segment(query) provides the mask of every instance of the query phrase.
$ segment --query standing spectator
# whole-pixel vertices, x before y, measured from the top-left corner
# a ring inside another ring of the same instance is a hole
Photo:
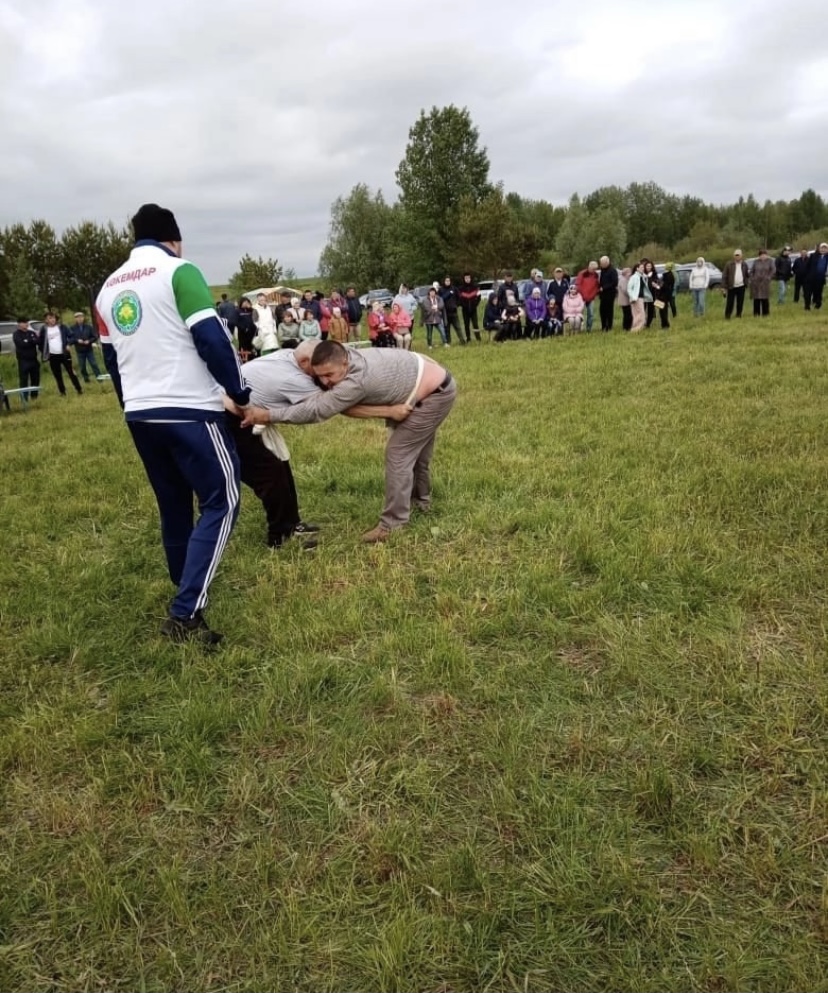
[[[613,327],[615,300],[618,293],[618,271],[615,266],[611,265],[609,257],[605,255],[600,258],[598,275],[600,300],[599,309],[602,331],[607,332],[611,331]]]
[[[654,321],[656,309],[655,302],[660,286],[660,282],[656,271],[654,265],[650,260],[645,258],[643,261],[644,265],[643,275],[645,283],[645,304],[646,320],[645,327],[649,329]]]
[[[461,344],[465,346],[466,342],[460,330],[458,312],[460,304],[460,298],[457,290],[453,287],[451,277],[447,275],[444,280],[444,285],[439,291],[445,307],[445,322],[446,340],[450,345],[451,339],[451,327],[454,329]]]
[[[710,272],[704,258],[700,256],[690,271],[689,276],[689,288],[693,298],[693,312],[695,317],[703,317],[705,313],[706,295],[710,280]]]
[[[218,318],[205,278],[195,266],[181,258],[181,234],[172,211],[146,203],[131,220],[136,244],[128,260],[105,281],[95,306],[106,365],[125,413],[125,419],[159,505],[162,538],[170,577],[177,590],[160,632],[173,640],[196,639],[210,647],[222,639],[204,620],[208,591],[238,516],[240,463],[225,421],[223,392],[246,414],[250,391],[243,382],[241,368],[223,322]],[[194,526],[194,501],[198,503],[199,517]]]
[[[343,316],[346,316],[349,326],[349,336],[350,340],[356,342],[360,341],[361,336],[360,331],[360,324],[363,312],[363,308],[359,300],[356,295],[355,287],[350,286],[346,288],[346,304],[347,312],[343,311]]]
[[[632,319],[631,332],[638,332],[646,327],[646,298],[650,293],[646,277],[644,273],[644,263],[642,259],[635,267],[628,280],[627,291],[630,301]]]
[[[793,262],[792,269],[795,284],[794,291],[794,303],[798,303],[806,281],[807,274],[809,263],[809,254],[807,249],[801,249],[798,258]]]
[[[629,267],[625,267],[619,276],[618,289],[618,302],[622,312],[622,330],[627,332],[631,330],[632,326],[632,312],[629,295],[627,291],[629,279],[633,270]]]
[[[237,310],[236,328],[239,356],[243,363],[251,360],[254,356],[253,342],[256,335],[256,326],[253,313],[252,303],[248,297],[244,296],[239,299]]]
[[[541,297],[545,299],[547,292],[547,284],[543,277],[542,271],[534,267],[530,273],[530,279],[522,284],[521,288],[522,298],[525,303],[527,301],[536,287],[541,290]]]
[[[822,242],[810,257],[806,280],[804,286],[804,296],[805,310],[810,310],[812,303],[815,310],[821,310],[824,289],[828,270],[828,243]]]
[[[769,315],[769,305],[770,285],[775,273],[775,261],[770,258],[766,248],[760,248],[758,257],[754,263],[749,279],[749,285],[751,296],[753,300],[753,317]]]
[[[330,319],[332,315],[330,300],[324,297],[323,293],[319,292],[315,295],[319,305],[319,315],[317,319],[320,328],[321,340],[326,340],[328,336]]]
[[[519,305],[521,299],[518,286],[514,281],[512,272],[507,272],[504,276],[504,280],[497,289],[498,305],[501,311],[506,307],[508,294],[511,293]]]
[[[93,327],[85,321],[85,316],[83,312],[79,311],[74,314],[74,324],[69,331],[69,340],[74,346],[81,376],[85,383],[90,382],[87,365],[91,368],[93,374],[97,379],[101,374],[94,352],[94,346],[98,337]]]
[[[481,341],[478,319],[478,306],[480,298],[479,288],[470,273],[464,273],[463,282],[459,289],[459,294],[464,326],[464,330],[467,343],[471,340],[471,330],[473,327],[476,340]]]
[[[591,332],[594,319],[594,302],[600,291],[600,285],[598,273],[598,262],[590,261],[587,268],[577,274],[575,282],[585,306],[586,316],[586,331]]]
[[[749,278],[748,265],[743,261],[742,250],[735,250],[732,259],[726,264],[723,274],[722,291],[726,296],[725,319],[730,321],[735,304],[737,318],[741,318],[743,309],[745,291]]]
[[[660,321],[660,326],[662,330],[666,330],[670,328],[670,320],[669,322],[670,308],[669,301],[672,294],[672,285],[668,285],[667,278],[669,275],[672,279],[672,273],[668,273],[666,269],[663,275],[650,282],[651,291],[653,296],[653,307],[658,313]]]
[[[274,313],[268,302],[266,294],[258,293],[256,299],[256,303],[253,308],[254,320],[256,324],[258,337],[263,341],[269,342],[267,346],[270,350],[278,349],[277,338],[277,325]]]
[[[286,290],[282,290],[279,294],[279,301],[273,308],[275,322],[278,324],[282,323],[286,311],[292,306],[291,301],[291,296],[290,292]]]
[[[53,312],[47,312],[46,317],[43,358],[48,360],[51,371],[56,381],[60,395],[66,397],[66,390],[63,379],[63,370],[67,374],[78,395],[82,394],[82,388],[73,368],[70,349],[70,334],[65,325],[58,323],[58,316]]]
[[[341,311],[341,315],[347,315],[347,303],[343,295],[337,290],[332,290],[329,299],[332,317],[334,308],[338,307]]]
[[[392,305],[390,314],[387,320],[388,325],[393,333],[397,347],[411,349],[411,330],[413,322],[411,316],[403,306],[395,301]]]
[[[236,326],[236,319],[237,309],[233,301],[229,300],[227,293],[222,293],[218,308],[219,315],[226,323],[231,335],[234,333]]]
[[[488,295],[485,305],[483,315],[483,327],[484,331],[488,332],[490,343],[493,333],[497,341],[501,329],[500,308],[498,304],[498,296],[496,292],[492,291]]]
[[[583,324],[583,315],[585,307],[585,303],[578,289],[577,282],[573,282],[570,286],[564,299],[562,312],[563,316],[564,326],[569,325],[570,333],[579,333]]]
[[[329,328],[329,338],[344,344],[348,342],[349,334],[348,322],[342,315],[342,310],[340,306],[334,306]]]
[[[663,292],[662,297],[667,305],[673,317],[677,317],[676,296],[676,281],[673,262],[667,262],[664,268],[664,272],[661,278]]]
[[[447,340],[444,326],[445,316],[445,305],[434,284],[429,290],[427,296],[421,305],[422,317],[422,322],[426,330],[427,346],[430,351],[433,347],[433,330],[437,328],[444,347],[449,347]]]
[[[553,278],[549,282],[547,288],[547,297],[556,301],[558,314],[562,314],[563,306],[563,301],[569,286],[569,281],[565,276],[562,267],[556,267],[553,274]]]
[[[535,285],[526,301],[525,305],[526,323],[523,337],[530,339],[540,339],[543,335],[544,326],[546,317],[546,307],[541,288]]]
[[[787,284],[792,276],[792,268],[793,264],[790,257],[791,247],[786,245],[780,254],[775,260],[775,276],[778,286],[777,304],[781,305],[785,302],[787,290]]]
[[[19,388],[24,389],[33,388],[33,391],[20,394],[25,400],[38,398],[40,383],[40,354],[45,348],[45,333],[43,329],[38,333],[30,328],[28,318],[18,316],[16,329],[13,333],[13,341],[17,361],[19,378]]]
[[[310,310],[317,321],[320,319],[321,313],[319,300],[311,289],[306,289],[304,293],[300,304],[304,311]]]
[[[417,299],[410,290],[406,283],[402,283],[399,288],[398,293],[392,302],[399,304],[402,309],[412,318],[412,324],[418,308],[418,303]]]

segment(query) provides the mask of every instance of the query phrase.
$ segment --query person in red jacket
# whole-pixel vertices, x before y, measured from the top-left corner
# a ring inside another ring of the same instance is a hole
[[[587,268],[578,273],[575,283],[584,301],[586,316],[586,331],[591,332],[594,319],[594,302],[600,292],[600,284],[597,261],[590,261]]]

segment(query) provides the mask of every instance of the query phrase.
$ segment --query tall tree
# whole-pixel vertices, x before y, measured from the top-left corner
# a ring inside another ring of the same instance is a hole
[[[496,278],[506,269],[518,268],[525,226],[515,215],[514,211],[504,197],[500,184],[479,203],[470,196],[462,197],[458,208],[453,239],[453,250],[448,268],[458,274],[463,271],[470,271],[479,277]]]
[[[401,193],[400,202],[403,212],[407,266],[414,277],[425,280],[441,274],[448,268],[461,198],[467,197],[477,204],[490,192],[488,154],[479,147],[479,134],[467,109],[450,106],[442,108],[433,107],[427,115],[424,110],[410,130],[404,157],[395,174]]]
[[[328,241],[319,259],[319,273],[333,286],[344,287],[351,284],[362,289],[393,286],[400,273],[400,245],[395,221],[397,211],[385,203],[381,190],[372,195],[366,184],[357,184],[346,198],[339,197],[332,203]]]
[[[20,254],[11,261],[9,269],[8,287],[6,295],[6,308],[9,317],[15,318],[21,316],[31,319],[40,319],[44,310],[44,302],[40,296],[35,281],[34,274],[24,254]]]
[[[247,253],[240,259],[238,269],[231,277],[229,281],[229,290],[232,296],[239,297],[244,293],[254,289],[269,287],[279,284],[282,277],[282,269],[277,260],[271,258],[265,259],[260,256],[255,259]]]
[[[129,254],[132,242],[130,234],[126,228],[118,229],[110,221],[105,227],[89,221],[84,221],[65,230],[60,241],[61,267],[61,279],[60,294],[62,304],[74,307],[86,306],[91,296],[95,294],[108,274],[121,265]]]

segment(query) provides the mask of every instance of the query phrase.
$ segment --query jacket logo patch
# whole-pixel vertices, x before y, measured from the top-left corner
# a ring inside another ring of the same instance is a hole
[[[111,312],[113,321],[118,330],[124,335],[128,336],[134,334],[142,321],[142,306],[139,298],[133,290],[124,290],[117,294],[112,305]]]

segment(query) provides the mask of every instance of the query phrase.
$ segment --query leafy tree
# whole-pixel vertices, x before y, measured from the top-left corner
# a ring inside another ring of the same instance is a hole
[[[591,212],[576,195],[571,198],[566,218],[559,231],[556,248],[560,263],[571,272],[582,268],[592,259],[597,260],[599,256],[606,254],[616,263],[621,259],[627,244],[627,233],[625,224],[617,208],[609,206],[600,206]]]
[[[478,146],[479,134],[467,109],[450,106],[442,108],[433,107],[427,116],[424,110],[410,130],[404,157],[397,170],[396,177],[400,189],[406,263],[413,278],[425,280],[445,272],[449,268],[461,198],[465,197],[478,204],[490,191],[488,154]]]
[[[566,216],[558,232],[555,244],[556,252],[561,266],[570,271],[588,261],[589,251],[588,246],[585,251],[582,244],[582,232],[586,225],[590,213],[577,194],[573,194],[570,199]]]
[[[632,266],[638,263],[641,259],[646,258],[656,264],[672,260],[672,252],[670,248],[662,244],[655,242],[649,242],[631,250],[626,254],[625,261],[627,265]]]
[[[129,255],[132,243],[131,235],[127,228],[118,229],[110,222],[104,226],[85,220],[75,227],[65,229],[60,241],[61,269],[61,299],[63,304],[74,308],[87,306],[108,274],[121,265]]]
[[[24,254],[19,254],[11,263],[9,270],[8,288],[6,296],[6,308],[9,318],[24,316],[31,319],[40,318],[45,308],[36,286],[34,274]]]
[[[34,220],[29,224],[28,235],[29,244],[26,254],[40,298],[46,301],[48,306],[58,305],[62,269],[60,248],[53,228],[44,220]]]
[[[282,278],[283,271],[277,260],[271,258],[265,259],[260,256],[256,259],[246,253],[240,260],[238,269],[231,277],[229,281],[229,292],[237,298],[247,291],[262,287],[268,287],[279,284]]]
[[[799,198],[790,204],[792,229],[796,232],[803,233],[823,228],[828,224],[828,209],[822,197],[811,188],[802,193]]]
[[[352,284],[363,289],[384,286],[393,287],[400,270],[400,255],[395,220],[398,212],[386,203],[380,190],[373,195],[366,184],[357,184],[346,198],[338,197],[331,206],[331,218],[328,241],[319,259],[319,273],[333,286],[343,287]]]
[[[446,268],[457,273],[468,271],[480,277],[496,278],[506,269],[518,267],[521,235],[521,223],[504,197],[502,186],[498,186],[479,203],[470,196],[462,196],[458,209],[450,263]]]

